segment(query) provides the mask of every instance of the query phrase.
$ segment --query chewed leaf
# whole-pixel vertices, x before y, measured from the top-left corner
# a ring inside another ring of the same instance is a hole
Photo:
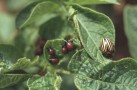
[[[53,74],[48,72],[45,76],[41,77],[39,76],[34,76],[28,80],[28,84],[29,90],[60,90],[60,86],[62,81],[61,77],[56,75],[57,74]]]

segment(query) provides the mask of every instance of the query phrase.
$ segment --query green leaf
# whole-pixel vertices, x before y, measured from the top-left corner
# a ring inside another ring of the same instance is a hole
[[[7,65],[7,64],[1,62],[0,65],[0,70],[1,68],[0,73],[1,73],[0,76],[0,88],[4,88],[18,83],[21,82],[25,81],[26,80],[32,76],[31,74],[27,74],[25,70],[28,69],[29,69],[29,67],[33,64],[29,61],[31,60],[26,58],[20,58],[22,59],[18,59],[16,63],[14,64]],[[6,64],[7,67],[5,67]]]
[[[72,35],[73,37],[74,31],[75,30],[73,30],[71,25],[61,17],[59,16],[54,18],[53,18],[48,21],[40,26],[40,30],[39,33],[41,37],[47,39],[47,40],[51,39],[64,38],[70,35]],[[53,26],[54,24],[54,28]]]
[[[19,12],[19,13],[16,18],[16,27],[21,28],[22,26],[29,17],[30,17],[31,13],[31,12],[33,9],[39,2],[35,2],[31,4]]]
[[[71,5],[75,3],[77,4],[84,5],[97,4],[118,4],[118,1],[116,0],[71,0],[65,3]]]
[[[11,69],[14,70],[23,70],[30,66],[31,64],[31,62],[29,58],[28,60],[25,56],[25,58],[18,59],[16,63],[15,63]]]
[[[82,50],[80,50],[72,56],[71,61],[69,63],[68,67],[71,72],[73,73],[89,76],[93,76],[103,68],[103,67],[112,62],[111,60],[106,60],[103,62],[99,62],[96,60],[91,58],[83,48]]]
[[[49,20],[49,19],[54,17],[58,15],[57,14],[56,11],[58,11],[60,6],[60,5],[57,4],[51,1],[46,1],[44,2],[35,2],[31,4],[24,9],[20,12],[16,19],[16,26],[21,28],[23,27],[31,24],[39,26],[40,24]]]
[[[18,59],[22,57],[22,56],[18,49],[15,47],[14,46],[1,44],[0,47],[0,62],[3,62],[7,64],[8,65],[15,63],[17,60]]]
[[[29,79],[27,85],[28,83],[29,90],[60,90],[61,83],[62,81],[61,77],[56,75],[57,74],[53,74],[48,72],[45,76],[42,77],[38,76],[33,76],[33,77]]]
[[[76,73],[75,83],[78,89],[81,90],[91,90],[89,89],[96,90],[136,90],[137,88],[137,62],[134,60],[130,58],[126,58],[118,61],[109,61],[102,63],[97,62],[96,60],[89,57],[85,50],[82,50],[78,52],[73,56],[71,61],[69,65],[69,69],[74,73]]]
[[[0,88],[4,88],[18,83],[22,81],[24,81],[32,76],[28,74],[1,74],[0,77]]]
[[[1,70],[0,73],[7,74],[7,73],[10,74],[22,74],[26,73],[26,69],[27,69],[32,65],[32,61],[31,63],[30,59],[28,59],[25,57],[23,58],[18,59],[16,63],[14,64],[8,64],[1,62],[0,65]]]
[[[56,54],[55,58],[58,58],[60,60],[58,64],[60,66],[64,68],[62,69],[66,69],[68,64],[68,63],[73,55],[76,51],[78,47],[75,43],[77,43],[75,40],[77,39],[72,39],[71,42],[72,40],[76,48],[72,51],[71,51],[66,54],[62,53],[61,48],[62,50],[62,45],[64,45],[65,41],[64,39],[55,39],[53,40],[48,40],[45,45],[44,48],[44,55],[47,61],[48,61],[49,58],[51,58],[51,56],[48,52],[48,48],[50,48],[54,49]]]
[[[12,64],[8,65],[2,62],[0,62],[0,73],[3,74],[34,74],[35,72],[35,74],[41,69],[43,69],[41,68],[45,66],[40,66],[42,65],[40,64],[45,62],[41,60],[41,62],[39,58],[39,57],[34,58],[36,59],[31,60],[25,57],[23,58],[18,59],[16,63],[14,64]]]
[[[8,87],[1,89],[4,90],[28,90],[27,85],[26,87],[26,82],[21,83],[23,82],[21,82],[19,83]]]
[[[103,61],[103,57],[101,51],[99,49],[101,40],[104,38],[109,38],[114,44],[115,42],[115,31],[114,26],[111,20],[107,16],[103,14],[90,9],[85,7],[77,6],[79,5],[74,5],[73,8],[70,9],[70,14],[74,15],[73,16],[73,20],[75,25],[75,28],[77,32],[79,35],[81,41],[85,49],[89,55],[93,58],[95,58],[101,62]]]
[[[137,6],[126,6],[124,12],[124,23],[126,35],[128,39],[128,43],[130,50],[131,55],[136,59],[137,59],[137,47],[136,49],[137,39],[136,41],[137,35],[136,36],[137,32],[137,24],[136,26],[137,20],[136,22],[137,14]]]

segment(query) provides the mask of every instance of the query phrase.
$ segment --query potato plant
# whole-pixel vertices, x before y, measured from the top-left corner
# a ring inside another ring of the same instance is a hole
[[[15,90],[15,86],[17,90],[27,90],[25,89],[19,89],[19,87],[25,87],[29,90],[137,90],[137,58],[136,53],[137,51],[135,45],[137,41],[132,38],[136,38],[136,31],[135,31],[137,27],[135,19],[137,17],[134,12],[137,12],[137,7],[128,6],[125,8],[124,15],[126,34],[128,38],[131,49],[131,54],[135,59],[129,57],[114,61],[113,56],[115,49],[115,28],[110,18],[104,14],[90,8],[86,5],[111,4],[119,4],[117,0],[54,0],[34,0],[30,2],[19,12],[16,18],[16,27],[18,30],[13,45],[5,44],[0,44],[0,86],[1,90]],[[132,17],[132,19],[129,18]]]

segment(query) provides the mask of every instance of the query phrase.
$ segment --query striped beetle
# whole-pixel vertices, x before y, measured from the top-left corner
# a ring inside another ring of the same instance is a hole
[[[109,58],[113,56],[115,49],[115,47],[111,40],[107,38],[103,38],[100,44],[100,48],[99,48],[104,56],[108,57]]]

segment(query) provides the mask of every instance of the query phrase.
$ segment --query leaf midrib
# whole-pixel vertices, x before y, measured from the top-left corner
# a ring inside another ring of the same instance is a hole
[[[80,20],[77,18],[75,19],[79,20],[79,22],[83,27],[84,29],[85,27],[85,30],[93,42],[97,49],[97,45],[96,45],[94,40],[92,38],[90,34],[88,33],[87,28],[82,25],[81,20]],[[101,52],[98,50],[99,52],[100,57],[101,56],[103,60],[105,60],[102,56]],[[83,44],[84,44],[83,41],[82,37],[80,36],[81,39]],[[81,35],[79,27],[77,30],[79,30],[80,35]],[[79,24],[78,23],[78,25],[79,25]],[[96,56],[96,58],[97,58],[97,57]]]

